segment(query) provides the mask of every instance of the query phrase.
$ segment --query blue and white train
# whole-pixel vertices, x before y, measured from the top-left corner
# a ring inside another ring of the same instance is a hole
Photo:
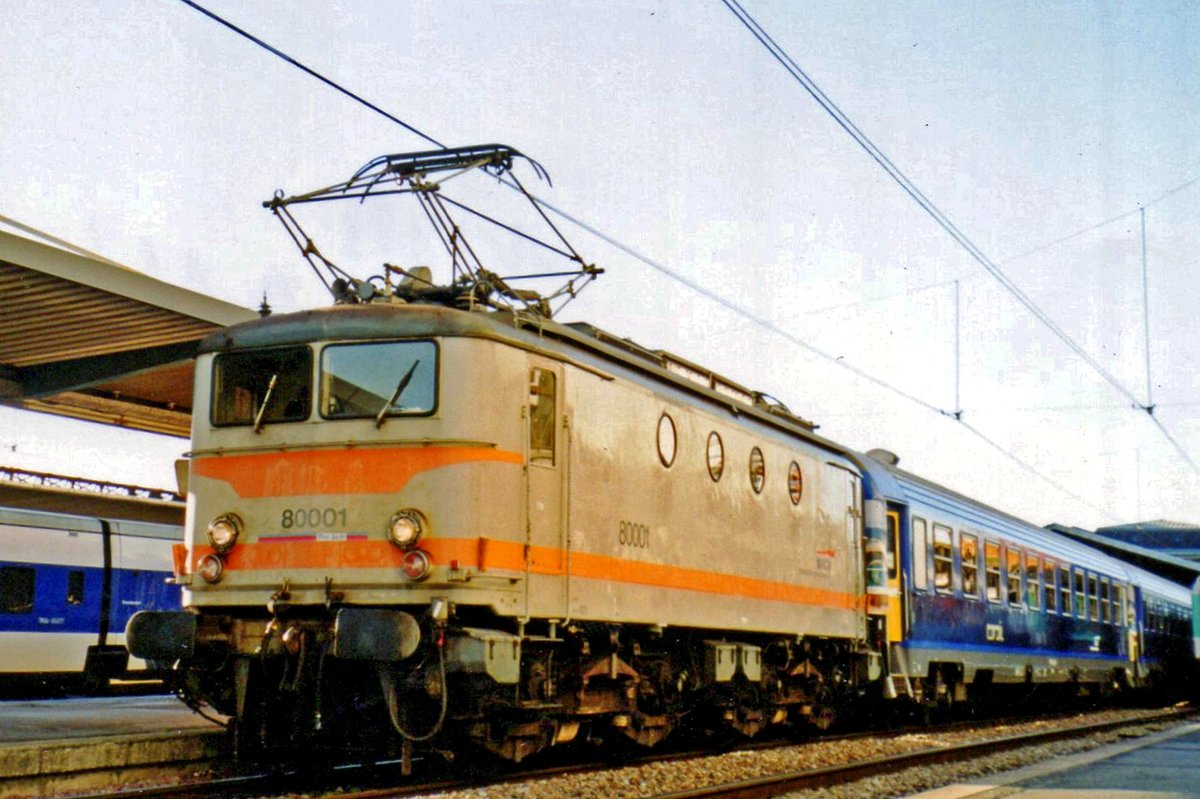
[[[109,680],[146,672],[147,663],[129,657],[124,645],[124,630],[129,619],[136,611],[179,609],[179,588],[166,583],[172,572],[172,546],[183,539],[180,526],[5,508],[0,508],[0,679],[13,680],[19,676],[86,678],[93,686],[102,686]]]
[[[879,604],[887,609],[879,649],[887,651],[889,692],[925,703],[950,704],[1004,685],[1078,684],[1098,691],[1110,687],[1154,685],[1166,674],[1190,667],[1193,594],[1183,587],[1068,538],[1020,520],[899,469],[893,454],[875,449],[862,460],[869,527],[882,532],[884,557]]]

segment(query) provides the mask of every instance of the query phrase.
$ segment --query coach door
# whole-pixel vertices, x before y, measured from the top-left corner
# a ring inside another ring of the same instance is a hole
[[[900,509],[896,506],[890,506],[886,515],[886,545],[885,558],[888,605],[886,617],[886,634],[888,643],[897,643],[903,639],[905,632],[904,626],[906,597],[901,585],[900,550]]]
[[[525,564],[526,605],[528,615],[563,619],[566,614],[566,583],[567,575],[565,486],[569,457],[569,428],[566,423],[562,364],[535,356],[530,358],[527,412],[526,506],[526,544]]]

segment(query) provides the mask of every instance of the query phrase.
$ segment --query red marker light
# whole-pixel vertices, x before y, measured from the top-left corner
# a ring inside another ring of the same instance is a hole
[[[431,563],[428,555],[423,550],[415,549],[406,553],[402,562],[402,567],[404,572],[407,577],[413,580],[419,580],[428,576],[431,569]]]

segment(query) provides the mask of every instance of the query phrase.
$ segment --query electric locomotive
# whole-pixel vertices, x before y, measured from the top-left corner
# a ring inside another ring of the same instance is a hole
[[[558,325],[546,311],[546,302],[479,268],[444,288],[415,268],[382,285],[340,280],[331,287],[342,301],[331,308],[264,318],[217,332],[199,346],[190,463],[188,541],[177,562],[187,612],[139,615],[129,627],[133,652],[177,661],[180,694],[232,717],[240,752],[347,739],[368,728],[390,727],[406,753],[416,741],[471,742],[514,760],[567,740],[620,738],[651,746],[683,722],[750,736],[771,723],[829,723],[839,707],[881,675],[882,659],[869,645],[860,476],[851,456],[775,402],[680,358],[648,350],[585,325]],[[427,202],[441,197],[426,175],[433,168],[506,165],[512,150],[472,150],[388,157],[354,178],[368,191],[386,177]]]

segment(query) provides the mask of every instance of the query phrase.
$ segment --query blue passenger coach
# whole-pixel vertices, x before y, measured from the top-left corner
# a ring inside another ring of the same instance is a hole
[[[139,670],[145,665],[139,661],[131,664],[124,646],[124,627],[133,613],[145,609],[179,609],[180,589],[165,582],[172,574],[171,546],[183,540],[179,526],[0,508],[0,675],[83,675],[98,683],[127,675],[130,665]]]
[[[917,702],[946,704],[984,695],[992,685],[1074,684],[1096,688],[1143,684],[1166,665],[1185,644],[1190,652],[1190,591],[1077,542],[1018,519],[896,468],[896,456],[874,449],[862,460],[869,511],[885,529],[887,601],[879,634],[887,639],[888,693],[911,696]]]

